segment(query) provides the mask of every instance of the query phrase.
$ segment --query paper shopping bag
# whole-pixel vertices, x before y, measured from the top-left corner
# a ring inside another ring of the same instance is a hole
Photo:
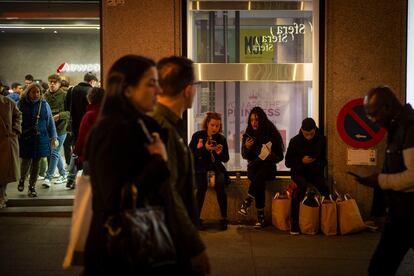
[[[83,256],[83,252],[84,250],[92,216],[92,194],[89,176],[84,176],[82,175],[77,177],[76,182],[76,190],[73,209],[69,242],[63,264],[64,269],[74,265],[83,265],[83,258],[78,256]]]
[[[329,198],[326,198],[322,200],[320,217],[321,229],[322,233],[326,235],[336,235],[337,233],[337,206],[335,201],[333,200],[332,195],[329,195]]]
[[[367,227],[362,219],[359,209],[355,200],[348,194],[346,194],[343,200],[337,203],[338,209],[339,228],[341,236],[342,235],[359,232],[367,228]]]
[[[276,193],[272,201],[272,224],[278,229],[284,231],[286,231],[290,229],[290,223],[291,203],[291,199],[286,195],[288,194],[282,195],[280,193]]]
[[[320,205],[319,200],[315,197],[308,198],[306,195],[300,205],[299,214],[299,225],[301,233],[306,234],[313,235],[318,233],[319,229],[320,209]]]

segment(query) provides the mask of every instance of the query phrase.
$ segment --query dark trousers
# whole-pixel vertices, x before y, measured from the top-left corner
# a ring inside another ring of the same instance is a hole
[[[67,132],[67,135],[63,146],[65,159],[66,165],[68,165],[69,166],[71,158],[74,142],[73,135],[71,132]]]
[[[250,181],[250,183],[248,191],[248,195],[254,198],[256,208],[260,210],[265,208],[265,198],[266,182],[275,178],[274,172],[267,167],[261,167],[263,168],[255,169],[253,173],[248,171],[248,177]]]
[[[20,181],[24,181],[25,180],[30,168],[30,171],[29,186],[33,186],[34,187],[36,183],[38,177],[40,165],[40,159],[42,158],[38,157],[40,158],[26,159],[22,159],[21,164],[21,177]]]
[[[371,259],[368,271],[370,276],[375,276],[379,275],[384,276],[395,275],[402,260],[409,249],[414,246],[414,232],[413,221],[408,221],[409,225],[403,224],[398,225],[398,224],[389,222],[385,224],[381,238]]]
[[[217,200],[222,218],[227,218],[227,202],[226,183],[224,174],[220,172],[215,172],[215,186],[214,188],[216,192]],[[201,174],[196,173],[197,192],[197,196],[199,212],[200,217],[202,209],[204,203],[205,197],[207,190],[207,173]]]
[[[292,199],[291,212],[291,219],[293,223],[298,223],[299,219],[299,211],[300,203],[303,199],[309,186],[313,185],[322,195],[327,196],[329,195],[329,191],[325,183],[325,180],[323,172],[316,172],[306,175],[292,175],[292,180],[296,183],[297,187],[295,191]]]

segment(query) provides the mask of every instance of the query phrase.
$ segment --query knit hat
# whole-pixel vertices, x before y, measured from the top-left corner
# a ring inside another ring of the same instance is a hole
[[[315,121],[311,118],[305,118],[302,122],[302,124],[301,129],[305,131],[310,131],[314,129],[316,129],[316,125]]]

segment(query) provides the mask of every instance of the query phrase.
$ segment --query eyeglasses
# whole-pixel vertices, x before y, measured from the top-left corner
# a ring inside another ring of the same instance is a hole
[[[197,82],[193,82],[192,85],[195,86],[200,85],[203,83],[200,81],[195,81]]]

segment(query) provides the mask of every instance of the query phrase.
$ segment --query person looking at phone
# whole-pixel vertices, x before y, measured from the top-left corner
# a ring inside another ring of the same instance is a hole
[[[197,197],[200,216],[202,209],[208,185],[209,184],[213,185],[216,192],[218,205],[219,205],[221,215],[220,226],[222,230],[226,230],[228,222],[227,217],[227,199],[226,188],[229,183],[227,171],[223,164],[229,160],[229,154],[227,141],[222,132],[221,114],[214,112],[207,112],[206,116],[202,124],[203,129],[194,133],[189,145],[194,157],[196,175]],[[208,172],[214,172],[214,180],[208,179]],[[200,229],[205,228],[200,219]]]
[[[414,246],[414,131],[414,111],[410,104],[401,104],[394,91],[389,86],[378,86],[369,90],[364,99],[364,110],[369,119],[380,126],[385,128],[388,132],[385,156],[381,173],[377,173],[364,177],[355,178],[358,183],[384,192],[388,209],[388,216],[378,245],[371,259],[368,270],[369,275],[395,275],[401,262],[408,250]]]
[[[297,235],[300,233],[299,226],[299,208],[301,200],[304,198],[308,187],[313,186],[323,195],[327,196],[329,194],[328,189],[325,183],[324,169],[327,164],[326,153],[326,138],[319,130],[315,122],[312,118],[306,118],[302,121],[301,128],[298,134],[291,139],[289,143],[285,159],[285,166],[291,169],[291,177],[296,186],[296,190],[292,199],[291,212],[291,227],[290,234]]]
[[[257,221],[254,228],[263,228],[265,225],[264,217],[265,197],[266,181],[274,179],[277,171],[276,164],[283,159],[284,146],[282,138],[276,126],[270,121],[262,108],[257,106],[252,109],[249,114],[247,125],[242,141],[242,157],[248,161],[247,171],[250,182],[248,191],[248,195],[243,202],[238,212],[240,214],[246,216],[253,200],[255,201],[257,212]]]

